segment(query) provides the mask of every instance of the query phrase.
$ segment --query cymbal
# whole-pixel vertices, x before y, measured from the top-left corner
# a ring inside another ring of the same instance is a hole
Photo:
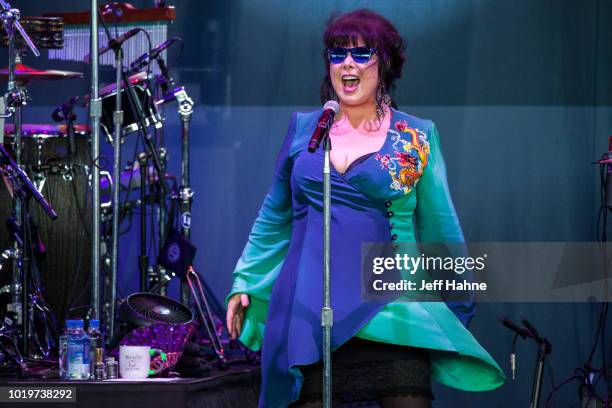
[[[83,77],[83,73],[78,72],[54,70],[39,70],[31,68],[23,64],[16,64],[15,69],[15,81],[21,84],[25,84],[34,81],[44,81],[77,78]],[[8,80],[9,74],[8,68],[0,69],[0,78]]]

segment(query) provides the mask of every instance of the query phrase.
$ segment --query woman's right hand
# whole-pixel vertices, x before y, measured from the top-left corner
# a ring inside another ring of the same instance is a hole
[[[236,339],[240,335],[243,323],[244,313],[249,304],[249,298],[248,294],[238,293],[229,298],[226,319],[227,328],[231,338]]]

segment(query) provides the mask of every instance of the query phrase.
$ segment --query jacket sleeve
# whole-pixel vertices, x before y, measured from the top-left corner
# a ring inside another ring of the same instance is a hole
[[[466,242],[452,200],[447,181],[446,167],[441,151],[438,130],[432,121],[428,134],[430,146],[430,155],[422,176],[416,187],[417,199],[417,205],[415,212],[419,241],[425,243],[452,244],[447,246],[447,252],[452,256],[466,256],[467,251],[462,243]],[[475,313],[475,304],[473,300],[473,294],[470,294],[467,300],[464,295],[461,300],[451,301],[447,300],[446,304],[466,327]],[[461,279],[471,280],[471,275],[467,272],[461,275]]]
[[[253,350],[259,349],[263,338],[269,298],[276,279],[285,259],[292,231],[292,201],[290,185],[290,177],[292,166],[292,160],[290,156],[290,149],[296,130],[297,114],[294,113],[277,159],[274,178],[271,188],[266,196],[248,237],[246,245],[232,275],[233,279],[232,289],[226,298],[226,306],[232,294],[241,293],[249,294],[250,304],[246,311],[240,339],[246,346]]]

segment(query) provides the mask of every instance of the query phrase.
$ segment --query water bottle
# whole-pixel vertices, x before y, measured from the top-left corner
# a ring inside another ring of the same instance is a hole
[[[71,331],[74,330],[74,320],[67,320],[65,329],[59,339],[59,373],[61,379],[70,379],[68,365],[68,338],[71,334]]]
[[[91,374],[91,378],[97,380],[102,380],[104,372],[104,339],[100,329],[100,322],[96,319],[90,319],[87,333],[90,340],[90,354]]]
[[[90,340],[88,335],[83,329],[83,320],[74,320],[71,324],[71,329],[67,333],[67,369],[69,379],[81,380],[90,378]]]

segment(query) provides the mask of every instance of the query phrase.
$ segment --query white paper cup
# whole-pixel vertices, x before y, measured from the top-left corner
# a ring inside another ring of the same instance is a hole
[[[119,357],[119,371],[120,377],[128,379],[146,379],[149,375],[151,356],[151,347],[147,346],[120,346]]]

